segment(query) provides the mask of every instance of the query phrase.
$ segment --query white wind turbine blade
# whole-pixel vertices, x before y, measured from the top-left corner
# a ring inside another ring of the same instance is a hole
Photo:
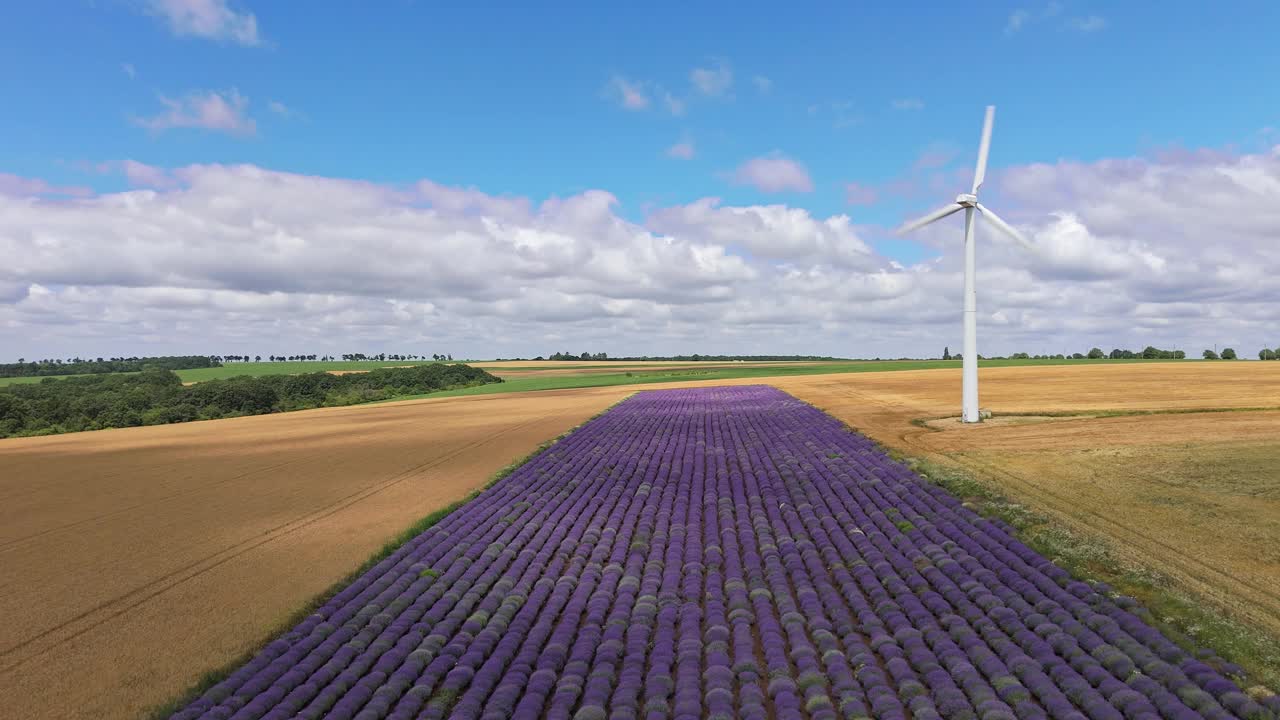
[[[976,195],[984,181],[992,131],[995,107],[987,106],[978,156],[972,193]]]
[[[957,203],[952,203],[914,220],[905,223],[895,230],[895,234],[902,235],[937,221],[963,209],[965,207]]]
[[[989,223],[1028,249],[1038,252],[1040,248],[1027,239],[1020,233],[991,210],[980,204],[975,205]]]

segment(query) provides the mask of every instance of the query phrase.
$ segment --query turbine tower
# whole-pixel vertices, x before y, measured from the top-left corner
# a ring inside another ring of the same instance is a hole
[[[980,422],[978,396],[976,308],[976,258],[974,233],[975,211],[981,213],[986,221],[1018,242],[1033,250],[1035,246],[988,208],[978,202],[978,193],[984,179],[991,138],[995,107],[987,106],[974,180],[971,192],[959,194],[953,203],[900,226],[895,233],[901,235],[930,224],[961,210],[965,210],[963,349],[962,376],[962,421],[968,423]]]

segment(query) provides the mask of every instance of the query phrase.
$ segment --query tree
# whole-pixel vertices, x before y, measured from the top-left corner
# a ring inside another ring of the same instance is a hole
[[[1209,360],[1218,360],[1219,358],[1218,354],[1214,350],[1205,349],[1202,354],[1204,359]]]
[[[944,347],[944,352],[942,358],[944,360],[948,360],[952,359],[951,355],[949,351],[949,347]]]
[[[1226,360],[1236,360],[1237,356],[1236,351],[1232,348],[1224,348],[1221,354],[1221,359]]]
[[[1259,360],[1273,360],[1277,359],[1277,352],[1271,349],[1263,348],[1259,353]]]
[[[1090,349],[1087,355],[1088,359],[1103,359],[1105,356],[1104,352],[1099,348],[1095,347]]]

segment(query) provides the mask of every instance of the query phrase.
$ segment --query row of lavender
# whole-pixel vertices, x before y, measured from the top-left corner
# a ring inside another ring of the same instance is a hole
[[[289,718],[648,718],[1024,718],[1276,718],[1280,708],[1257,704],[1219,672],[1224,665],[1194,659],[1097,587],[1080,582],[896,463],[833,419],[773,388],[756,386],[644,392],[587,424],[403,547],[173,718]]]

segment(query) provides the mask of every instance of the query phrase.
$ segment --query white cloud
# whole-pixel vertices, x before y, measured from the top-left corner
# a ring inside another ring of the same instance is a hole
[[[867,268],[875,263],[870,249],[857,234],[848,215],[837,215],[823,220],[813,217],[806,210],[779,205],[736,207],[722,206],[718,198],[705,198],[687,205],[665,208],[652,213],[646,219],[646,225],[660,232],[731,248],[740,247],[759,257],[790,261],[807,260],[822,263],[834,263],[841,266]]]
[[[761,75],[755,75],[752,79],[754,85],[761,94],[766,94],[771,91],[773,84],[772,80],[768,77]]]
[[[121,63],[121,70],[131,79],[136,78],[137,72],[135,66],[131,63]]]
[[[696,68],[690,72],[690,81],[696,90],[703,95],[710,97],[721,97],[727,94],[733,84],[733,73],[727,62],[720,60],[715,63],[714,67]]]
[[[194,91],[180,98],[159,97],[166,110],[154,116],[134,119],[135,124],[153,131],[161,131],[177,128],[192,128],[213,130],[243,136],[256,134],[256,122],[246,114],[249,100],[234,89],[227,91]]]
[[[661,89],[661,97],[669,113],[675,116],[680,116],[684,114],[686,106],[685,102],[681,99],[676,97],[669,92]]]
[[[917,170],[924,170],[941,168],[950,164],[957,158],[959,151],[955,146],[948,143],[935,142],[927,145],[921,150],[913,164],[913,168]]]
[[[693,141],[689,139],[685,139],[666,149],[666,155],[670,157],[688,160],[694,157],[696,150]]]
[[[1074,18],[1071,22],[1072,27],[1082,32],[1095,32],[1106,28],[1107,24],[1105,18],[1097,15],[1091,15],[1084,17]]]
[[[1026,9],[1017,9],[1007,18],[1005,29],[1005,34],[1014,34],[1020,31],[1027,23],[1031,19],[1031,15]]]
[[[849,100],[842,100],[823,103],[816,103],[808,105],[806,109],[808,116],[816,118],[820,117],[829,118],[833,129],[843,129],[860,124],[864,119],[863,114],[857,110],[856,102]]]
[[[129,161],[113,164],[140,188],[117,193],[64,192],[42,180],[0,174],[0,345],[13,355],[279,351],[285,347],[325,353],[363,350],[451,352],[456,356],[541,355],[570,346],[623,354],[694,352],[812,352],[862,356],[938,353],[959,344],[961,220],[953,217],[912,236],[935,255],[914,265],[893,261],[873,249],[885,230],[783,204],[729,206],[713,198],[649,209],[640,222],[627,219],[614,196],[600,189],[543,201],[423,182],[392,185],[270,171],[252,166],[201,165],[170,169]],[[982,353],[1083,351],[1089,347],[1179,347],[1193,354],[1216,343],[1252,353],[1274,332],[1280,268],[1280,152],[1280,148],[1261,153],[1169,152],[1156,157],[1027,165],[991,173],[985,200],[1042,247],[1032,254],[979,224],[980,340]]]
[[[607,83],[603,94],[625,109],[634,111],[648,108],[650,104],[650,99],[642,84],[629,80],[622,76],[616,74]]]
[[[1032,25],[1053,23],[1061,28],[1087,33],[1099,31],[1106,28],[1107,22],[1104,17],[1094,14],[1066,19],[1061,18],[1063,6],[1060,2],[1053,1],[1034,9],[1022,8],[1017,9],[1008,16],[1004,30],[1005,35],[1014,35]]]
[[[261,45],[256,16],[252,13],[233,10],[225,0],[148,0],[147,7],[150,12],[164,19],[173,33],[180,36],[194,36],[223,41],[230,41],[249,46]]]
[[[845,184],[845,191],[846,203],[852,205],[870,205],[875,203],[879,198],[879,193],[875,188],[853,182]]]
[[[292,110],[282,102],[275,100],[271,100],[268,104],[268,109],[275,114],[287,117],[292,114]]]
[[[92,190],[86,187],[70,186],[60,186],[49,183],[41,179],[23,177],[12,174],[0,172],[0,196],[7,195],[14,197],[35,197],[52,195],[73,196],[87,196],[92,194]]]
[[[175,187],[178,183],[164,168],[150,165],[130,159],[126,159],[120,163],[120,168],[131,185],[135,187],[146,187],[160,189]]]
[[[914,111],[924,109],[925,106],[923,101],[917,98],[901,98],[899,99],[894,99],[891,104],[895,110]]]
[[[770,193],[787,191],[808,192],[813,191],[813,184],[808,172],[802,164],[779,153],[753,158],[740,165],[732,175],[732,180],[739,184],[751,185],[761,191]]]

